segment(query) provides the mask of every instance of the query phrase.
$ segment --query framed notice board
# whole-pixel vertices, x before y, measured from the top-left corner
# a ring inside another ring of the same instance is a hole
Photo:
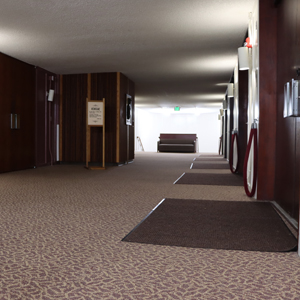
[[[93,170],[94,169],[105,169],[105,99],[99,100],[89,100],[87,97],[86,102],[86,168]],[[103,156],[102,159],[102,166],[89,166],[91,148],[90,150],[91,136],[90,131],[91,131],[90,127],[102,127],[103,132],[102,149]]]
[[[87,118],[88,126],[103,126],[104,122],[103,123],[104,117],[104,110],[103,101],[88,101],[87,104]]]

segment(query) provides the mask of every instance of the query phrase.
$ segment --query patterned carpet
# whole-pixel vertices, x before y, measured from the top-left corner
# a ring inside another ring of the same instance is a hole
[[[78,165],[60,165],[4,174],[0,174],[1,205],[0,216],[0,300],[69,299],[73,300],[110,299],[130,299],[134,300],[153,299],[174,299],[183,300],[209,299],[213,300],[224,299],[289,299],[300,299],[300,260],[296,252],[286,253],[273,253],[215,250],[148,245],[122,242],[121,239],[163,198],[168,198],[249,201],[242,187],[176,185],[172,183],[184,172],[202,172],[202,170],[188,170],[195,154],[143,153],[137,153],[134,163],[120,167],[111,167],[104,171],[89,171]],[[225,170],[211,170],[210,172],[226,173],[231,171]]]

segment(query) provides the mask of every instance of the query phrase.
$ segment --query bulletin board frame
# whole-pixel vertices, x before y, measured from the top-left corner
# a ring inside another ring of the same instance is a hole
[[[86,98],[86,168],[92,170],[98,170],[105,169],[105,97],[101,100],[91,100],[88,98]],[[102,127],[103,134],[102,147],[102,166],[89,166],[90,159],[91,155],[91,127]]]

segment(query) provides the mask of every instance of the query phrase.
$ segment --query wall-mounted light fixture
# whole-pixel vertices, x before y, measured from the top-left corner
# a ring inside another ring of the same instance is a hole
[[[241,47],[239,48],[238,49],[238,54],[239,70],[249,70],[250,65],[249,56],[249,48],[247,47]]]
[[[228,85],[227,92],[227,96],[230,97],[234,97],[234,84],[233,83],[229,83]]]
[[[283,116],[284,118],[289,117],[299,117],[300,115],[300,100],[299,102],[300,96],[300,81],[292,79],[291,80],[291,81],[286,83],[284,87],[284,107]]]
[[[248,50],[252,48],[252,44],[250,43],[250,39],[251,38],[247,37],[243,47],[238,48],[238,56],[239,66],[239,70],[248,70],[250,67],[250,51],[252,50]]]
[[[228,102],[226,98],[224,98],[222,105],[223,103],[223,110],[227,110],[228,104]]]

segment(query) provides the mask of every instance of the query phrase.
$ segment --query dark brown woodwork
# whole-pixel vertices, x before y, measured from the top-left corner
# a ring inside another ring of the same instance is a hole
[[[239,161],[238,172],[239,174],[243,174],[243,168],[245,156],[247,145],[247,133],[248,111],[248,72],[246,71],[239,71],[238,79],[239,77],[238,85],[238,89],[239,93],[238,97],[239,101],[238,108],[239,112],[238,119],[238,139],[239,143],[238,147],[239,155]]]
[[[228,118],[227,109],[228,108],[224,109],[224,114],[223,118],[224,122],[223,131],[223,154],[224,158],[228,158],[229,156],[227,154],[228,135],[228,129],[227,131],[228,125]]]
[[[127,154],[127,150],[129,147],[129,159],[132,160],[134,156],[134,127],[127,128],[125,117],[125,109],[126,93],[131,95],[134,102],[134,83],[124,75],[120,73],[120,117],[117,116],[117,72],[114,73],[97,73],[91,74],[91,100],[101,100],[105,97],[105,125],[106,129],[105,140],[105,157],[106,163],[123,163],[128,161]],[[88,74],[79,74],[75,75],[62,75],[62,117],[63,131],[62,160],[66,162],[85,162],[86,158],[86,151],[85,147],[86,135],[86,99],[88,94],[87,85]],[[102,163],[102,143],[103,131],[101,127],[91,128],[91,163]],[[117,138],[118,125],[120,130],[119,141]],[[119,153],[117,146],[118,142],[120,146]],[[129,136],[129,144],[127,144],[127,136]],[[119,154],[119,160],[117,160],[117,154]]]
[[[229,99],[228,97],[228,109],[230,113],[229,118],[229,129],[228,134],[229,132],[229,137],[228,142],[229,140],[229,145],[231,144],[231,140],[232,132],[234,128],[234,98],[230,97]],[[228,147],[230,148],[230,146]],[[228,149],[230,150],[232,149]]]
[[[273,1],[259,0],[259,59],[260,63],[259,68],[259,107],[260,111],[259,124],[258,168],[257,183],[257,199],[266,200],[274,200],[275,168],[276,131],[277,111],[277,89],[276,85],[277,75],[277,10],[274,6]]]
[[[292,79],[300,79],[297,75],[295,67],[300,65],[300,55],[299,51],[300,43],[300,22],[298,14],[300,7],[300,3],[296,0],[284,1],[279,4],[277,8],[278,16],[278,41],[277,46],[278,52],[277,61],[278,59],[277,94],[277,130],[276,153],[276,170],[275,193],[275,199],[293,218],[298,219],[299,207],[299,177],[300,149],[300,129],[299,118],[283,118],[284,92],[284,84]]]
[[[133,125],[126,125],[126,94],[132,95],[133,107],[134,107],[134,83],[123,74],[121,72],[120,77],[120,111],[119,134],[119,163],[126,162],[134,158],[134,114],[133,117]]]
[[[120,112],[119,133],[119,161],[117,162],[123,162],[127,161],[127,140],[128,132],[127,134],[126,115],[126,96],[128,89],[128,83],[124,75],[120,73]]]
[[[128,80],[128,94],[132,96],[132,103],[133,111],[132,124],[133,125],[129,126],[129,153],[128,157],[130,161],[134,159],[135,140],[135,109],[134,111],[135,103],[135,85],[133,81],[129,79]]]
[[[52,164],[56,162],[57,150],[56,144],[57,132],[56,126],[59,122],[59,77],[55,74],[38,67],[36,69],[36,161],[35,165],[38,167]],[[47,93],[51,89],[55,90],[54,97],[52,102],[48,101]]]
[[[34,167],[35,159],[35,72],[34,67],[30,65],[0,53],[0,84],[1,88],[0,99],[0,150],[0,172],[5,172],[19,170]],[[18,114],[20,117],[20,129],[14,130],[10,129],[10,113]]]
[[[105,125],[106,129],[105,138],[105,157],[106,162],[111,163],[115,163],[116,151],[116,73],[95,73],[91,75],[91,96],[92,100],[101,100],[105,97]],[[102,128],[91,128],[91,139],[92,143],[91,148],[91,161],[98,162],[102,162],[102,141],[103,133]]]
[[[63,75],[62,82],[62,111],[63,129],[62,131],[63,135],[62,139],[63,143],[62,148],[62,160],[65,162],[85,162],[85,157],[86,151],[85,147],[86,129],[86,114],[87,82],[87,74],[80,74],[76,75]]]

